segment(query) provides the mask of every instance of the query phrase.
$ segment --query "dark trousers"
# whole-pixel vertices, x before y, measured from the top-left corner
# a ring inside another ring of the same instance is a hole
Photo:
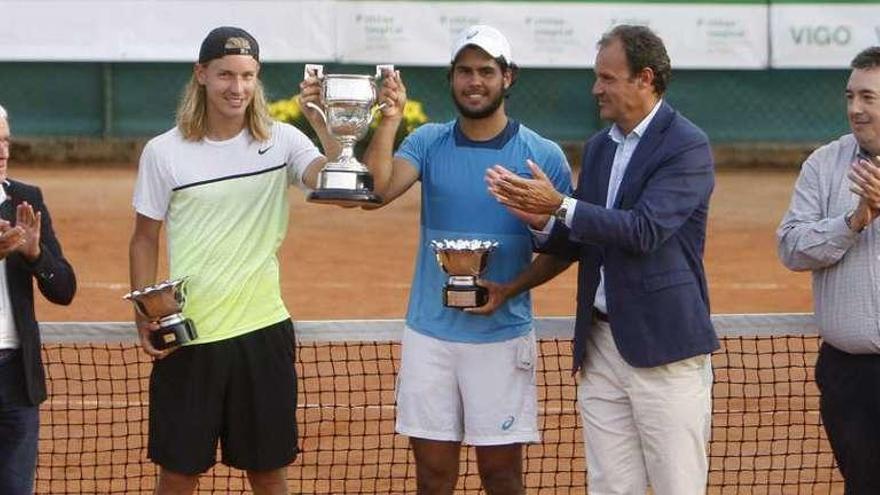
[[[848,354],[824,342],[820,349],[815,375],[817,384],[821,394],[820,401],[821,416],[837,463],[845,482],[845,495],[880,495],[880,355],[871,354],[863,355]]]
[[[6,353],[0,356],[0,494],[9,495],[29,495],[33,493],[34,478],[36,469],[39,420],[38,406],[31,405],[28,400],[24,386],[24,378],[19,351],[12,354]]]

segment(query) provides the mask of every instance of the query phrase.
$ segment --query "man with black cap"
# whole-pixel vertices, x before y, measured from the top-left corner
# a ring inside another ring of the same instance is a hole
[[[452,45],[449,79],[453,101],[460,115],[454,122],[422,125],[405,140],[393,156],[393,140],[402,117],[407,94],[399,75],[386,78],[378,99],[388,104],[363,159],[374,175],[376,192],[389,203],[406,191],[417,181],[421,182],[421,239],[407,314],[397,392],[397,432],[409,436],[416,463],[418,494],[448,494],[454,491],[458,476],[461,443],[475,445],[481,483],[488,494],[524,494],[522,474],[522,443],[539,442],[536,389],[536,347],[529,294],[525,292],[512,297],[497,283],[481,281],[490,290],[487,304],[464,311],[443,306],[441,292],[447,277],[435,261],[429,242],[456,238],[499,241],[487,264],[486,278],[500,283],[530,275],[532,252],[529,230],[487,193],[484,181],[485,170],[499,162],[528,175],[527,160],[539,162],[558,189],[567,193],[571,186],[571,172],[561,148],[506,115],[505,98],[517,75],[508,40],[496,28],[479,24],[463,30]]]
[[[155,359],[150,382],[149,457],[161,467],[157,493],[192,493],[200,475],[214,464],[218,439],[224,464],[245,470],[255,493],[275,494],[287,493],[285,468],[297,455],[295,344],[291,320],[280,294],[277,251],[286,233],[289,208],[287,189],[290,184],[314,189],[318,172],[327,160],[304,134],[293,127],[270,119],[259,77],[259,45],[243,28],[221,27],[210,32],[204,40],[191,79],[178,106],[176,127],[148,142],[142,153],[133,202],[137,215],[130,246],[130,273],[133,290],[156,283],[160,228],[166,224],[171,279],[188,277],[184,315],[193,321],[199,337],[175,350],[156,350],[148,337],[159,325],[138,314],[135,318],[143,349]],[[339,154],[339,145],[316,124],[322,145],[329,155]]]

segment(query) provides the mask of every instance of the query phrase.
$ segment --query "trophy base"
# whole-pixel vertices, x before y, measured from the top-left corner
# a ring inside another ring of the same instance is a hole
[[[307,198],[308,202],[323,204],[333,204],[343,206],[353,206],[376,205],[382,204],[382,198],[371,191],[367,190],[333,189],[319,189],[310,193]]]
[[[191,319],[185,319],[177,315],[160,319],[160,328],[152,332],[150,336],[150,341],[154,348],[161,351],[187,343],[197,338],[195,327]],[[167,324],[162,320],[170,320]]]
[[[443,303],[445,307],[460,309],[481,307],[488,302],[488,289],[484,287],[478,286],[463,287],[459,286],[446,286],[443,290]]]
[[[337,163],[329,164],[320,172],[317,189],[309,194],[307,198],[311,203],[332,204],[343,206],[355,206],[378,205],[382,203],[382,198],[373,192],[373,179],[365,167],[353,160],[352,163]]]

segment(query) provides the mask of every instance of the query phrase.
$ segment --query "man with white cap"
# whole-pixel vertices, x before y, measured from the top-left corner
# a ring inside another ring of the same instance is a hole
[[[539,442],[535,373],[536,351],[529,292],[513,295],[506,291],[507,283],[534,276],[529,229],[487,193],[484,178],[487,169],[499,163],[530,177],[529,161],[540,163],[555,187],[565,193],[571,189],[571,172],[561,148],[506,115],[504,101],[517,76],[509,43],[502,33],[490,26],[478,25],[465,29],[452,45],[449,78],[453,100],[460,117],[447,123],[422,125],[407,138],[393,155],[393,140],[403,115],[407,92],[398,74],[385,79],[379,100],[388,103],[363,159],[374,175],[375,191],[389,203],[407,191],[417,180],[421,182],[421,236],[407,314],[397,391],[397,432],[409,436],[416,463],[418,494],[448,494],[454,491],[458,476],[461,443],[475,445],[481,482],[487,494],[524,494],[522,475],[522,443]],[[489,259],[484,280],[479,282],[490,290],[487,304],[461,311],[443,305],[441,290],[447,278],[435,260],[431,248],[431,240],[461,239],[495,240],[500,243]]]

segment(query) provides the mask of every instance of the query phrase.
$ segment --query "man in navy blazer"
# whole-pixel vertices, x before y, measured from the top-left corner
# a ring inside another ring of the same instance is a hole
[[[574,348],[574,369],[579,371],[579,404],[583,418],[590,493],[644,494],[649,484],[656,495],[704,494],[708,470],[707,449],[711,422],[711,352],[720,347],[710,319],[707,283],[702,261],[710,196],[714,185],[713,161],[707,135],[662,100],[672,68],[662,40],[646,27],[619,25],[601,38],[595,68],[596,80],[593,89],[602,117],[614,124],[591,137],[585,145],[579,184],[572,198],[563,196],[550,186],[538,167],[532,166],[533,179],[519,177],[499,166],[487,173],[490,192],[534,228],[541,266],[500,290],[508,296],[549,280],[573,261],[579,261],[577,308]]]
[[[76,285],[73,269],[63,256],[60,245],[54,234],[49,214],[38,188],[7,178],[7,163],[9,156],[10,134],[6,111],[0,106],[0,387],[0,493],[12,495],[32,494],[37,455],[39,416],[38,405],[46,399],[46,388],[41,353],[39,330],[34,311],[33,281],[47,299],[58,304],[69,304],[74,296]]]

